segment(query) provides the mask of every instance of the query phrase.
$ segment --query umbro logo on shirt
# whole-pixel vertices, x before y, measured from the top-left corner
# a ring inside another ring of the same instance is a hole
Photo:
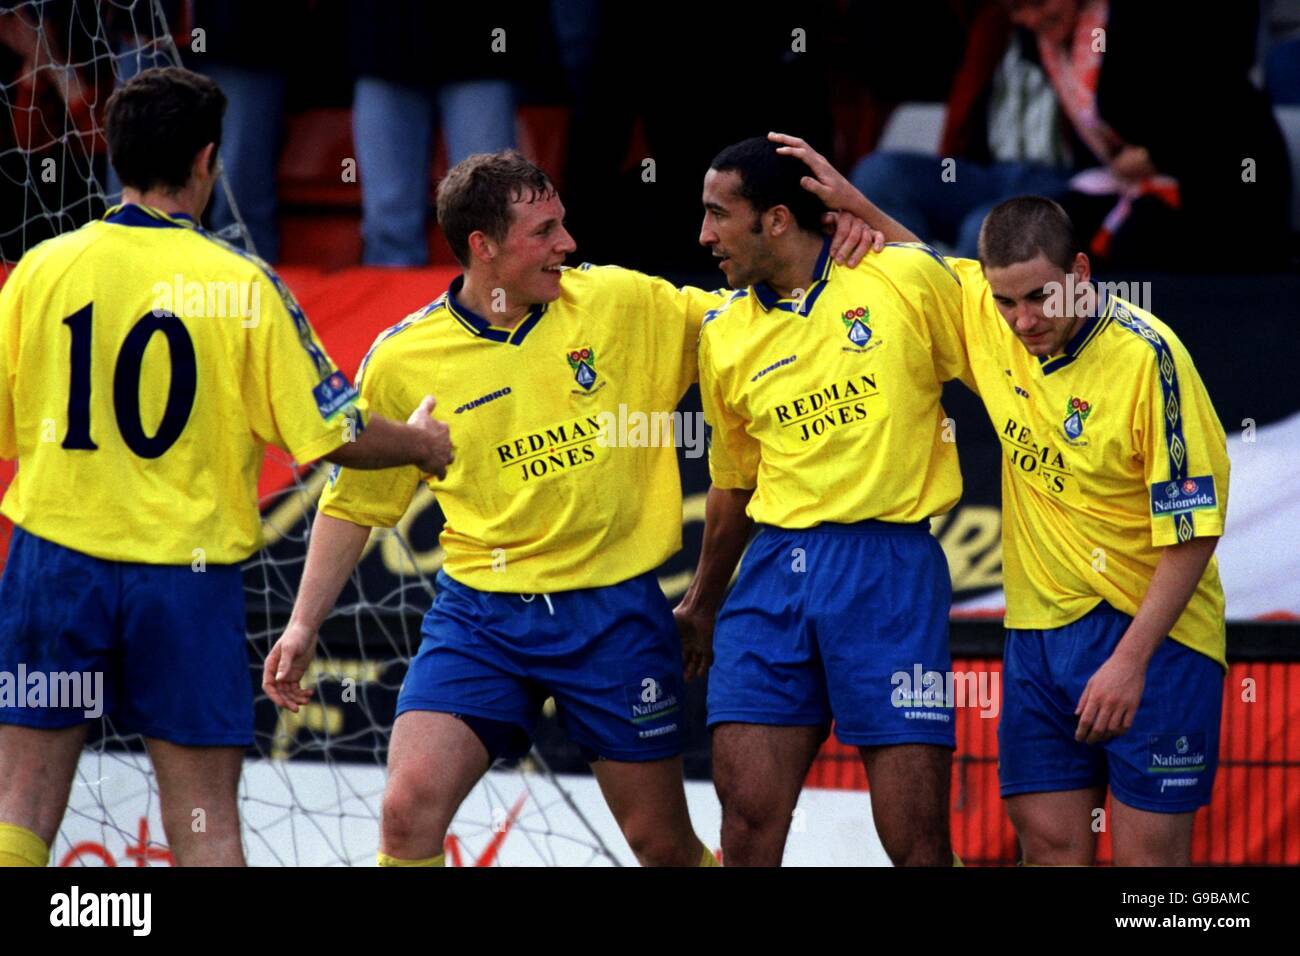
[[[797,355],[793,354],[769,365],[751,377],[749,382],[754,382],[763,377],[769,373],[787,365],[791,364],[797,359]]]
[[[461,405],[454,409],[454,414],[460,414],[472,410],[492,401],[510,394],[513,390],[508,386],[492,392]]]

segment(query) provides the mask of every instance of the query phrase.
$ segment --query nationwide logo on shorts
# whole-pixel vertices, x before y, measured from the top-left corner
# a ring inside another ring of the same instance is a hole
[[[873,337],[873,330],[869,327],[870,317],[870,310],[865,307],[857,307],[844,310],[840,317],[847,331],[847,336],[856,348],[848,351],[866,351]]]
[[[1073,440],[1077,439],[1083,434],[1084,424],[1091,414],[1093,409],[1089,402],[1077,397],[1071,397],[1068,402],[1063,427],[1066,435]]]
[[[594,350],[589,346],[570,350],[566,356],[569,365],[573,371],[576,382],[585,390],[590,391],[596,383],[595,358]]]
[[[1205,733],[1187,734],[1153,734],[1148,736],[1148,774],[1189,774],[1202,772],[1207,769],[1205,738]]]
[[[633,723],[639,726],[638,736],[643,739],[661,736],[675,731],[679,728],[675,722],[649,727],[644,725],[675,715],[680,709],[680,703],[675,693],[660,680],[652,677],[646,677],[640,681],[639,685],[629,688],[630,705],[630,716]]]

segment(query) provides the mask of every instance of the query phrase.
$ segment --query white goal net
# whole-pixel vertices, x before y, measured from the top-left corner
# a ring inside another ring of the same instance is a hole
[[[370,865],[375,861],[387,744],[397,690],[418,643],[419,617],[431,602],[433,576],[442,560],[431,528],[422,527],[426,543],[414,548],[409,524],[375,537],[360,568],[323,632],[318,659],[307,679],[318,689],[314,701],[296,714],[278,711],[259,691],[255,709],[258,739],[246,762],[239,796],[246,854],[253,865]],[[179,64],[192,27],[193,5],[152,0],[0,0],[0,277],[33,245],[99,217],[120,192],[109,170],[102,124],[105,103],[115,85],[152,66]],[[449,865],[583,865],[619,863],[610,820],[590,821],[584,814],[596,787],[591,779],[557,778],[537,749],[517,766],[494,769],[472,793],[453,822],[446,848]],[[51,851],[55,865],[157,865],[172,862],[163,837],[156,786],[140,739],[120,735],[106,717],[83,755],[62,830]],[[261,664],[287,616],[299,578],[323,470],[301,474],[274,455],[271,465],[285,479],[263,502],[267,547],[245,567],[251,681],[260,682]],[[224,182],[236,222],[222,237],[251,247]],[[383,562],[388,574],[366,577],[367,562]],[[426,499],[417,511],[441,518]]]

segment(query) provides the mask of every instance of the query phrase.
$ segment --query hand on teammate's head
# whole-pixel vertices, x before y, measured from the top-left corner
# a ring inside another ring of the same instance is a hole
[[[781,155],[793,156],[808,165],[811,175],[801,178],[801,186],[821,199],[828,209],[839,210],[849,207],[857,190],[831,163],[826,157],[819,153],[801,138],[770,131],[767,139],[779,145],[776,152]]]

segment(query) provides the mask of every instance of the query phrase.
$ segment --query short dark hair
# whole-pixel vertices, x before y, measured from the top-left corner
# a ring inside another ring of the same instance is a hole
[[[511,203],[523,200],[530,202],[548,199],[557,192],[546,173],[513,148],[498,152],[473,154],[452,167],[439,183],[437,190],[437,220],[457,261],[467,267],[470,261],[468,237],[475,231],[481,231],[498,242],[504,241],[511,223]]]
[[[170,191],[179,190],[186,185],[195,156],[208,142],[220,147],[226,98],[215,82],[209,78],[179,67],[145,69],[117,89],[108,100],[106,111],[106,133],[111,163],[124,185],[143,191],[159,187]]]
[[[1054,264],[1067,271],[1071,269],[1076,255],[1081,251],[1071,218],[1057,202],[1044,197],[1031,195],[1009,199],[994,207],[984,219],[978,241],[978,255],[983,267],[1001,268],[1035,259],[1040,253]]]
[[[719,172],[734,171],[741,177],[740,195],[747,199],[759,215],[779,204],[788,208],[801,228],[813,232],[821,232],[821,220],[826,210],[819,198],[801,186],[801,178],[811,173],[800,159],[776,153],[778,145],[763,137],[753,137],[725,147],[712,161],[711,168]]]

